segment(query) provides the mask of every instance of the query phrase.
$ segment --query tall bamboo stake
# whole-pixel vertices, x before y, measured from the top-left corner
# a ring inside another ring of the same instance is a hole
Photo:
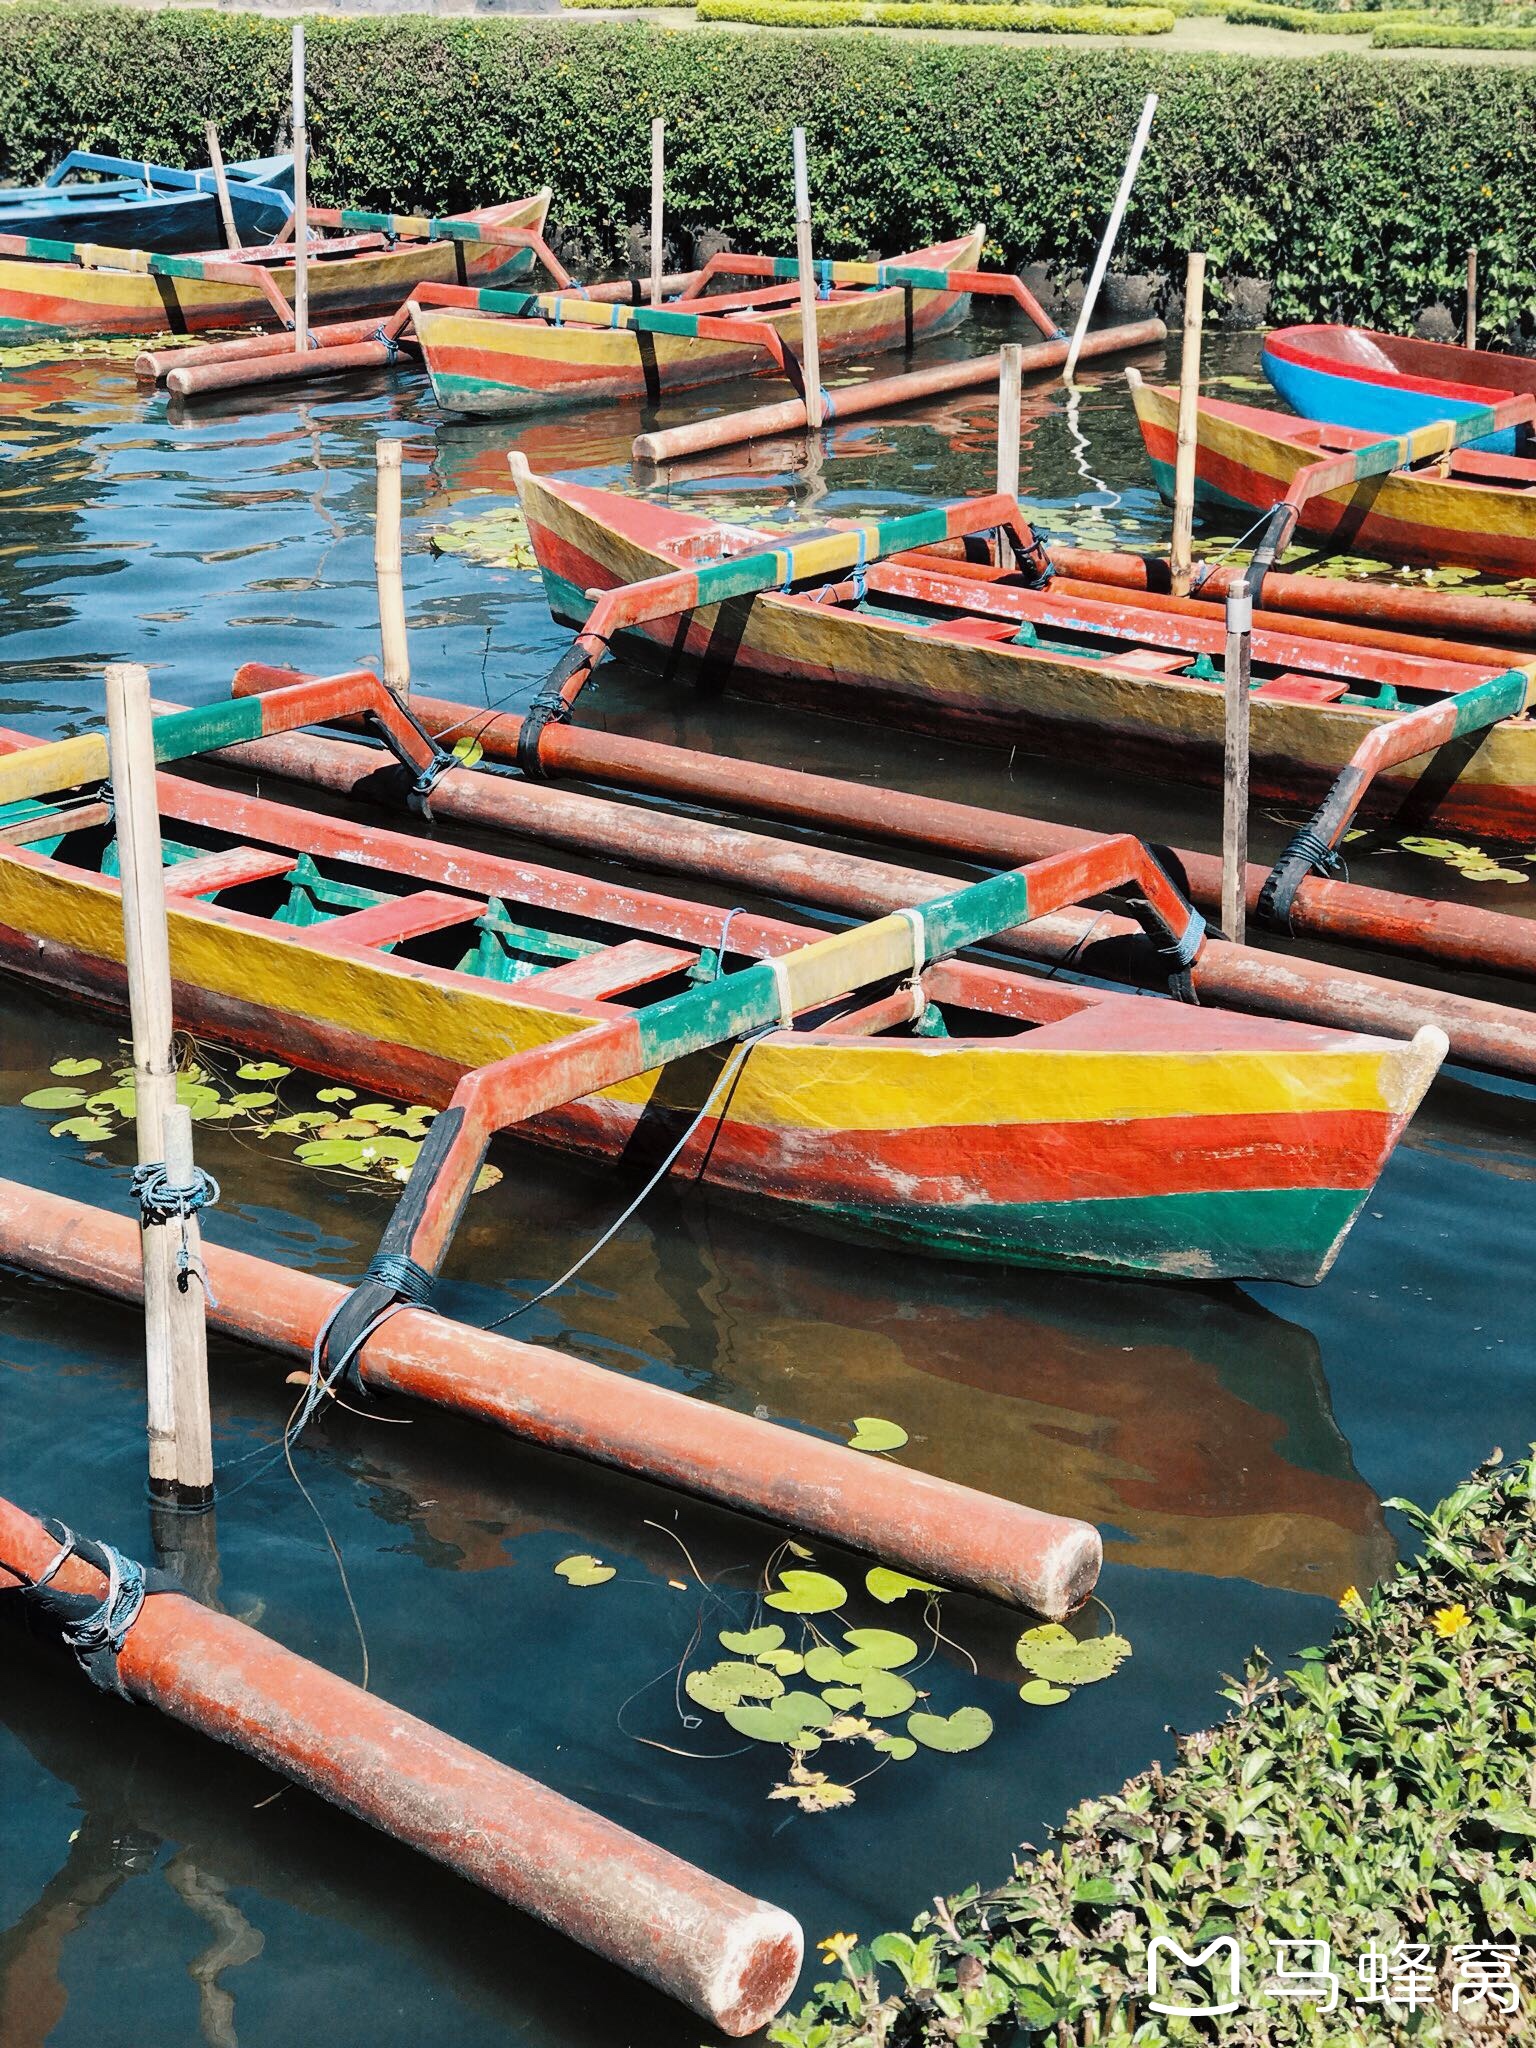
[[[168,1151],[174,1139],[188,1180],[191,1168],[190,1124],[183,1143],[175,1131],[176,1085],[170,961],[148,671],[126,663],[106,668],[109,753],[117,827],[125,951],[132,1033],[139,1165],[165,1164],[173,1184],[181,1184]],[[160,1497],[195,1503],[211,1499],[213,1479],[202,1286],[194,1279],[184,1291],[178,1286],[177,1255],[182,1243],[179,1223],[141,1219],[141,1250],[145,1282],[148,1433],[150,1490]]]
[[[1472,247],[1467,252],[1466,318],[1465,346],[1470,350],[1477,347],[1478,252],[1477,247]]]
[[[292,123],[294,156],[295,350],[303,353],[309,346],[308,325],[309,275],[308,249],[307,138],[304,25],[300,22],[294,26],[292,33]]]
[[[376,443],[376,514],[374,553],[383,660],[383,679],[390,690],[403,701],[409,695],[410,669],[403,587],[401,530],[402,502],[402,442],[396,437],[380,437]]]
[[[1243,944],[1245,933],[1249,782],[1252,598],[1245,584],[1233,588],[1227,596],[1224,692],[1225,733],[1223,791],[1222,880],[1221,930],[1232,943]]]
[[[1023,347],[1019,343],[1002,345],[999,352],[999,398],[996,487],[998,493],[1018,498],[1020,483],[1022,394],[1021,389]]]
[[[662,117],[653,118],[651,129],[650,291],[650,304],[660,306],[663,300],[665,122]]]
[[[824,416],[820,381],[816,286],[814,276],[805,133],[802,127],[793,129],[793,152],[796,219],[796,240],[801,332],[801,357],[807,429],[813,433],[820,430]]]
[[[1086,335],[1147,141],[1158,100],[1157,93],[1147,95],[1118,190],[1095,261],[1063,371],[1063,382],[1071,385],[1083,339]]]
[[[211,167],[214,174],[220,211],[227,248],[234,251],[240,247],[240,237],[234,219],[224,162],[216,123],[210,119],[205,126],[205,138]]]
[[[1192,250],[1187,261],[1170,564],[1173,594],[1186,595],[1192,579],[1192,529],[1198,431],[1198,413],[1206,255]]]

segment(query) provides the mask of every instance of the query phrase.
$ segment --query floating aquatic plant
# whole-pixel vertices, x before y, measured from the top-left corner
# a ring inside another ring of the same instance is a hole
[[[517,505],[497,507],[458,521],[431,534],[429,544],[435,554],[454,554],[491,567],[526,570],[538,568],[523,512]]]
[[[868,1416],[855,1419],[855,1433],[849,1440],[849,1447],[859,1451],[876,1452],[896,1450],[906,1445],[909,1440],[908,1432],[899,1425],[884,1418]]]
[[[437,1110],[426,1104],[401,1104],[383,1099],[358,1102],[356,1090],[337,1085],[320,1089],[307,1107],[294,1109],[274,1085],[293,1080],[293,1069],[273,1060],[247,1060],[235,1065],[231,1079],[219,1071],[218,1057],[211,1049],[185,1044],[177,1076],[176,1094],[195,1122],[227,1124],[235,1134],[267,1142],[278,1138],[293,1141],[292,1156],[302,1165],[389,1185],[405,1182]],[[99,1146],[130,1133],[137,1110],[133,1066],[125,1057],[109,1070],[99,1058],[66,1056],[55,1061],[49,1069],[57,1084],[37,1088],[21,1098],[23,1106],[47,1112],[75,1112],[50,1125],[51,1135]],[[487,1165],[476,1179],[476,1193],[500,1181],[502,1170]]]
[[[575,1554],[557,1563],[554,1568],[555,1573],[574,1587],[589,1587],[604,1583],[615,1576],[615,1567],[605,1564],[591,1554]]]

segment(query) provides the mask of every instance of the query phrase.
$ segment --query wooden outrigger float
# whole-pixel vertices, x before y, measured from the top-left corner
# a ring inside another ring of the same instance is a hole
[[[975,500],[974,534],[1015,523],[1014,539],[979,562],[952,561],[886,544],[886,526],[778,533],[728,525],[658,503],[535,475],[515,452],[511,467],[554,617],[579,631],[524,721],[520,762],[534,766],[543,727],[565,717],[611,642],[653,663],[684,664],[746,693],[843,717],[885,719],[1053,753],[1080,753],[1210,783],[1222,773],[1224,629],[1207,605],[1062,578],[1011,500]],[[1372,803],[1397,806],[1415,795],[1441,824],[1514,837],[1536,835],[1536,727],[1524,711],[1536,665],[1491,648],[1413,652],[1406,637],[1340,625],[1337,631],[1260,612],[1253,641],[1252,788],[1265,799],[1316,804],[1375,731],[1404,712],[1450,701],[1449,731],[1483,737],[1452,778],[1403,774],[1403,762],[1380,775]],[[1434,721],[1420,721],[1425,751],[1442,737]]]
[[[178,255],[0,234],[0,337],[185,334],[251,327],[292,328],[295,276],[292,243],[284,237],[261,246],[203,255]],[[488,285],[524,274],[544,248],[542,237],[551,194],[547,187],[528,198],[441,219],[340,210],[310,209],[310,226],[332,231],[330,237],[308,242],[310,311],[322,320],[392,312],[422,283],[464,278]]]
[[[186,1023],[307,1065],[442,1104],[375,1265],[337,1330],[347,1345],[400,1290],[430,1287],[493,1133],[528,1124],[530,1137],[611,1157],[682,1132],[676,1170],[838,1235],[887,1237],[945,1255],[1178,1277],[1321,1278],[1447,1048],[1435,1029],[1403,1044],[1033,983],[947,956],[1067,904],[1128,888],[1179,981],[1200,952],[1202,924],[1137,841],[1117,838],[972,885],[828,938],[691,904],[406,840],[180,782],[162,788],[162,809],[183,857],[172,870],[171,949]],[[119,994],[122,944],[108,828],[95,817],[74,835],[67,812],[46,805],[0,848],[0,950],[19,973],[94,1000]],[[439,752],[373,678],[352,676],[157,720],[157,757],[169,761],[325,718],[370,716],[425,792],[444,774],[475,775]],[[22,803],[100,780],[106,746],[96,735],[16,751],[0,763],[0,797]],[[756,964],[723,970],[720,950]]]

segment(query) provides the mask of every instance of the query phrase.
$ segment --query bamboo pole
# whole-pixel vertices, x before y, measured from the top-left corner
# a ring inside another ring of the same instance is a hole
[[[1063,371],[1063,382],[1071,386],[1078,357],[1097,301],[1149,135],[1159,95],[1150,92],[1146,98],[1119,187],[1095,261]]]
[[[1187,260],[1170,563],[1172,590],[1175,595],[1187,595],[1192,578],[1192,528],[1198,430],[1198,415],[1206,258],[1203,252],[1191,251]]]
[[[214,174],[222,223],[227,247],[236,251],[241,246],[239,232],[235,224],[222,152],[216,123],[210,119],[205,126],[205,138],[211,167]]]
[[[1477,347],[1477,316],[1479,251],[1474,247],[1467,251],[1466,318],[1465,346],[1471,351]]]
[[[409,696],[410,668],[403,586],[401,531],[402,499],[402,444],[398,437],[380,437],[376,443],[376,510],[374,554],[385,685],[403,702]]]
[[[169,1113],[176,1107],[176,1066],[173,1041],[172,990],[148,671],[140,665],[119,664],[106,668],[109,756],[117,825],[126,968],[130,999],[139,1165],[170,1165],[167,1149]],[[140,1231],[146,1307],[146,1362],[150,1491],[158,1497],[193,1504],[211,1499],[213,1479],[202,1290],[195,1282],[184,1291],[176,1285],[180,1227],[141,1218]],[[190,1134],[183,1163],[190,1168]]]
[[[308,307],[309,295],[307,162],[308,156],[305,81],[305,28],[301,22],[294,25],[292,33],[292,120],[294,163],[294,248],[295,252],[294,331],[296,353],[308,350]]]
[[[658,308],[663,302],[665,131],[665,120],[658,116],[651,123],[651,202],[650,225],[650,304]]]
[[[796,246],[799,289],[801,348],[800,353],[807,427],[812,433],[820,430],[824,418],[820,378],[816,288],[814,274],[805,132],[798,126],[793,131],[793,153],[796,220]]]
[[[1246,584],[1231,588],[1225,602],[1226,630],[1224,689],[1225,729],[1224,743],[1221,929],[1233,944],[1244,944],[1246,920],[1246,881],[1249,787],[1249,752],[1252,600]]]
[[[999,400],[996,487],[997,493],[1017,499],[1020,487],[1022,381],[1023,348],[1021,344],[1004,344],[999,351]]]

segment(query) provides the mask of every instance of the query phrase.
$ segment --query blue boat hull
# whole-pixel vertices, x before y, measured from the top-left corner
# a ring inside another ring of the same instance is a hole
[[[1267,346],[1262,355],[1263,372],[1281,399],[1302,418],[1379,434],[1382,438],[1395,437],[1435,422],[1467,416],[1491,402],[1489,397],[1461,399],[1416,387],[1409,379],[1400,377],[1389,383],[1313,368],[1272,352]],[[1517,429],[1509,429],[1465,444],[1480,451],[1513,455],[1516,451]]]
[[[62,164],[49,182],[35,187],[0,189],[0,233],[175,254],[223,249],[225,235],[211,170],[173,172],[149,164],[147,186],[143,175],[123,175],[91,183],[54,182],[65,168]],[[255,245],[270,241],[282,228],[291,211],[292,158],[282,157],[226,167],[231,209],[242,244]],[[171,189],[160,189],[160,180],[178,179]]]

